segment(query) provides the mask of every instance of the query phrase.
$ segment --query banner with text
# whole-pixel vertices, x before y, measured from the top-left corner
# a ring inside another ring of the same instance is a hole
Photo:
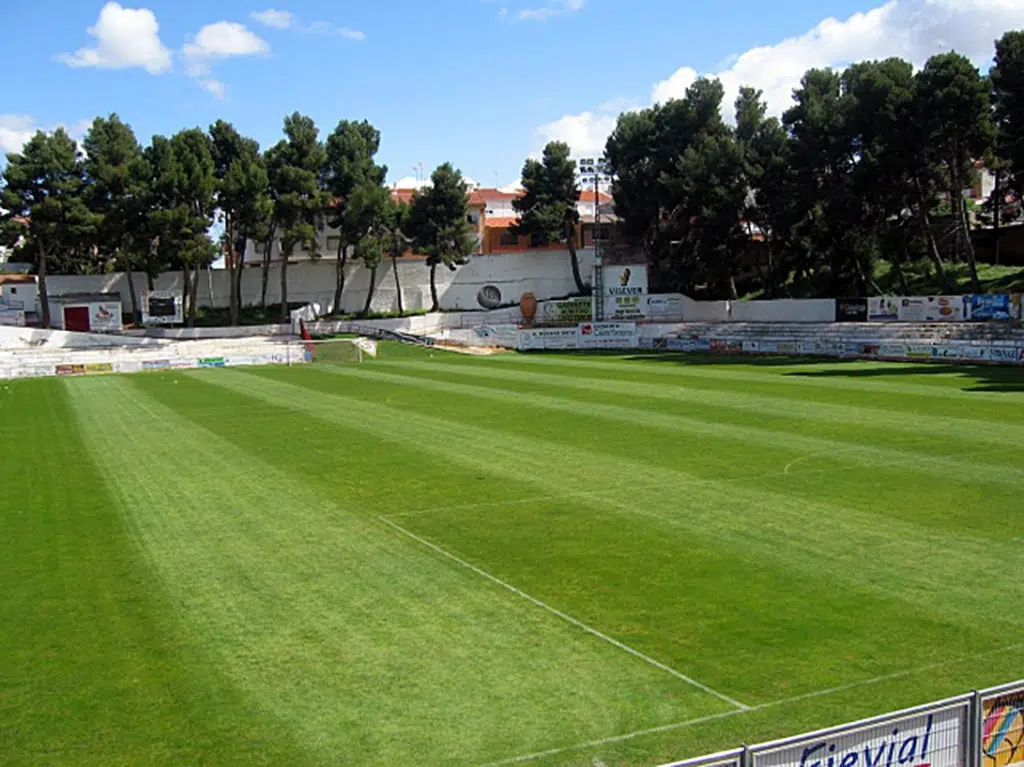
[[[822,734],[813,734],[755,748],[752,767],[967,767],[969,702],[963,701],[925,712],[885,718],[874,724],[853,725]]]
[[[980,767],[1024,767],[1024,686],[986,698],[982,702],[981,763]]]
[[[518,336],[518,349],[523,351],[542,350],[564,350],[577,348],[578,342],[578,327],[569,328],[537,328],[520,330]]]
[[[547,323],[557,323],[576,324],[592,319],[593,307],[592,299],[587,297],[562,300],[542,302],[540,320]]]
[[[579,349],[629,349],[638,347],[638,341],[636,324],[631,322],[602,322],[598,323],[583,323],[578,326],[577,345]]]
[[[864,322],[868,320],[868,300],[863,298],[856,298],[852,299],[837,299],[835,319],[838,322]]]
[[[964,297],[966,308],[967,318],[971,321],[1008,321],[1021,319],[1021,296],[1017,294],[995,294],[991,295],[972,295]]]
[[[603,267],[604,293],[604,313],[606,321],[643,319],[647,308],[648,278],[646,265],[640,264]]]
[[[963,296],[924,296],[922,297],[900,297],[899,301],[898,320],[904,322],[956,322],[965,320],[964,301]]]

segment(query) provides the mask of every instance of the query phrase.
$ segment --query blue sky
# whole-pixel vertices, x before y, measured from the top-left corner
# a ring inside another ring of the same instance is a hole
[[[570,141],[579,156],[598,152],[619,111],[680,95],[697,74],[719,74],[731,94],[741,83],[762,87],[773,111],[780,112],[801,73],[811,66],[841,66],[855,60],[899,54],[919,64],[936,51],[957,48],[985,66],[995,38],[1007,28],[1024,28],[1024,3],[1014,0],[832,0],[778,0],[770,5],[754,0],[720,0],[714,3],[643,0],[395,0],[389,3],[311,0],[221,0],[127,0],[121,5],[94,0],[49,0],[9,5],[2,13],[6,33],[0,61],[8,75],[0,105],[0,148],[12,151],[35,129],[64,125],[80,136],[91,117],[116,111],[135,128],[141,140],[223,118],[266,146],[279,139],[282,117],[295,110],[311,115],[325,135],[340,118],[369,119],[383,132],[380,160],[389,166],[391,182],[415,176],[419,162],[427,172],[442,161],[450,161],[479,183],[489,186],[513,183],[525,158],[552,137]]]

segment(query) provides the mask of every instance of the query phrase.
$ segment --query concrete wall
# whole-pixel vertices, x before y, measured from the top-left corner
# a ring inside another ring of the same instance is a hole
[[[477,295],[486,284],[500,289],[502,303],[517,303],[524,292],[532,292],[540,299],[561,297],[576,291],[567,252],[528,251],[523,253],[472,256],[469,263],[453,272],[442,266],[437,268],[437,285],[441,308],[445,310],[481,310]],[[291,264],[288,269],[288,299],[290,303],[317,303],[328,308],[333,301],[336,267],[332,258],[318,262]],[[125,313],[131,307],[127,279],[118,273],[86,276],[51,276],[48,281],[50,295],[77,292],[120,292]],[[397,264],[405,311],[421,310],[430,307],[429,269],[422,259],[405,259]],[[198,296],[199,306],[223,308],[228,306],[230,293],[229,273],[225,270],[211,270],[200,273]],[[362,311],[369,286],[369,271],[357,262],[347,268],[342,308],[346,312]],[[389,260],[378,269],[377,284],[371,309],[378,312],[396,312],[398,308],[397,293],[392,265]],[[243,274],[243,304],[259,305],[262,276],[261,268],[247,267]],[[180,271],[161,274],[155,282],[155,289],[181,291],[183,284]],[[280,303],[280,270],[273,266],[268,281],[267,301],[271,304]],[[593,250],[586,249],[579,252],[582,272],[588,281],[593,268]],[[144,275],[136,273],[133,280],[139,297],[149,283]]]

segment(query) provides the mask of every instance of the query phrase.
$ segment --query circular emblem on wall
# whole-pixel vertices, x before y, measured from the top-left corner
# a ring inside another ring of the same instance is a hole
[[[492,285],[486,285],[480,289],[477,295],[477,301],[484,309],[497,309],[501,304],[502,297],[499,287]]]

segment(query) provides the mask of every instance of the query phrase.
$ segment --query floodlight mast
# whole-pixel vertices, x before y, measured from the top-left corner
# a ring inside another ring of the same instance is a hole
[[[611,184],[612,176],[606,158],[582,158],[579,163],[581,183],[586,184],[593,184],[594,192],[594,208],[595,212],[593,241],[594,245],[594,274],[592,292],[593,296],[592,305],[592,319],[596,322],[604,320],[604,305],[605,291],[603,273],[603,254],[601,250],[600,227],[600,187],[602,183]]]

